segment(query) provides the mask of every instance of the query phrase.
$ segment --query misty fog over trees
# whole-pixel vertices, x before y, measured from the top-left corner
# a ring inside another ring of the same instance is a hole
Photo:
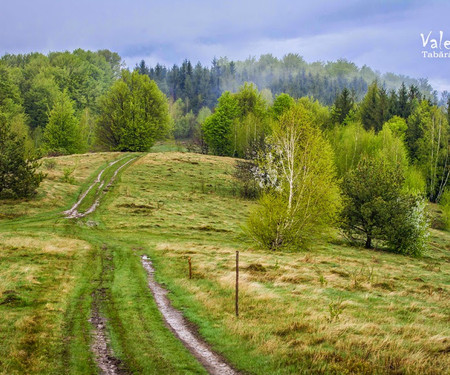
[[[359,68],[355,64],[344,59],[333,62],[318,62],[308,63],[300,55],[290,53],[279,59],[269,54],[263,55],[258,58],[252,57],[243,61],[231,61],[225,57],[213,60],[210,67],[186,60],[179,66],[175,65],[168,67],[159,64],[149,67],[143,59],[135,68],[142,74],[146,74],[156,81],[161,90],[173,100],[182,99],[186,104],[187,113],[191,110],[196,114],[203,105],[213,109],[219,96],[225,91],[235,92],[242,85],[246,82],[253,82],[260,90],[267,89],[273,95],[286,93],[295,98],[310,96],[318,100],[325,105],[331,105],[339,92],[346,88],[352,91],[356,100],[361,100],[365,94],[369,85],[376,79],[388,91],[399,88],[403,82],[406,86],[415,86],[420,93],[427,97],[432,98],[436,95],[426,79],[416,79],[391,73],[380,74],[367,66]]]

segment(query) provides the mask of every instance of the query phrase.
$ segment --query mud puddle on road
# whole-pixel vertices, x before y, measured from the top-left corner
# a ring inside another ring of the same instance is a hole
[[[151,260],[145,255],[141,257],[141,261],[148,275],[148,285],[153,295],[159,309],[163,316],[165,321],[171,330],[191,353],[195,356],[210,374],[215,375],[237,375],[238,373],[233,369],[217,354],[212,351],[207,343],[197,337],[197,336],[181,313],[173,307],[167,297],[168,291],[155,281],[154,276],[154,269]]]

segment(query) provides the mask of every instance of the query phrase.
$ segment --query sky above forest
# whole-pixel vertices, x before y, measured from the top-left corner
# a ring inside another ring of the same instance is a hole
[[[3,2],[0,13],[0,54],[56,51],[80,48],[93,50],[108,49],[119,53],[130,68],[143,58],[149,66],[159,62],[166,65],[179,64],[185,59],[209,65],[214,57],[226,56],[233,60],[270,53],[277,57],[290,53],[296,53],[304,57],[306,61],[331,61],[344,58],[361,66],[365,64],[381,72],[391,72],[429,79],[435,89],[450,91],[450,58],[424,58],[422,51],[450,52],[443,46],[446,39],[450,47],[449,1],[348,0],[344,1],[246,0],[177,0],[156,1],[150,0],[44,0],[38,1],[16,0]],[[438,38],[443,30],[442,49],[430,47],[433,38]],[[421,32],[426,38],[431,31],[427,46],[423,47]]]

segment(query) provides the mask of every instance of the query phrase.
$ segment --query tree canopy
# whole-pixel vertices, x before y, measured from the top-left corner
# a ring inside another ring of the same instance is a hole
[[[97,136],[99,142],[109,150],[122,151],[148,151],[157,139],[164,137],[168,132],[170,122],[167,99],[159,89],[154,81],[150,80],[148,76],[140,74],[136,71],[131,73],[124,69],[120,79],[116,81],[106,95],[100,99],[100,115],[98,123]]]
[[[43,174],[36,171],[39,165],[36,161],[27,155],[25,144],[25,139],[12,131],[5,115],[0,112],[0,199],[8,198],[12,199],[29,197],[35,194],[36,190],[43,178]]]

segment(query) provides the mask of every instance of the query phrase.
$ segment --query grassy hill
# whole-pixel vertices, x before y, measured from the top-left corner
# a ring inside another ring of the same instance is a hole
[[[231,175],[234,159],[176,152],[142,154],[120,172],[117,180],[102,199],[98,210],[85,218],[68,220],[61,215],[108,163],[123,156],[114,153],[78,155],[44,160],[42,168],[49,174],[36,199],[19,203],[0,202],[0,373],[56,374],[65,373],[95,374],[97,370],[90,347],[92,339],[89,318],[94,307],[107,317],[107,327],[114,353],[129,372],[163,374],[205,373],[205,371],[165,326],[147,287],[146,274],[140,263],[140,256],[146,253],[154,262],[157,280],[170,290],[170,299],[198,328],[200,334],[240,371],[257,374],[341,373],[444,374],[450,366],[449,292],[450,284],[450,234],[432,229],[430,252],[422,258],[415,259],[388,253],[350,247],[338,237],[313,244],[310,249],[289,253],[278,253],[258,250],[247,240],[241,228],[252,202],[239,199]],[[240,317],[234,317],[234,254],[237,249],[241,253]],[[192,258],[193,278],[188,278],[188,257]]]

